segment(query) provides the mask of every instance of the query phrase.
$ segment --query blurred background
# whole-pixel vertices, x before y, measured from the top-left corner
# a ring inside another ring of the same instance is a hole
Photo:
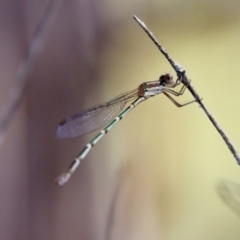
[[[44,33],[41,37],[41,50],[34,60],[21,103],[8,129],[6,138],[0,149],[0,240],[72,239],[97,240],[123,239],[206,240],[240,239],[240,219],[220,198],[215,188],[220,179],[227,179],[240,184],[240,168],[220,136],[197,103],[179,109],[166,98],[160,95],[145,102],[135,109],[98,143],[83,162],[70,181],[62,188],[56,188],[53,183],[56,176],[67,169],[70,163],[96,132],[77,139],[61,140],[55,137],[55,128],[59,121],[65,117],[108,100],[126,91],[132,90],[145,81],[157,80],[160,75],[170,71],[176,78],[174,71],[145,33],[133,19],[133,14],[142,19],[173,58],[184,67],[204,102],[239,150],[240,86],[239,70],[240,66],[240,5],[238,0],[221,1],[183,0],[166,1],[162,0],[70,0],[57,1],[55,9]],[[14,82],[14,78],[36,26],[46,8],[47,0],[0,0],[0,105],[4,103]],[[182,103],[192,100],[192,96],[188,92],[178,100]]]

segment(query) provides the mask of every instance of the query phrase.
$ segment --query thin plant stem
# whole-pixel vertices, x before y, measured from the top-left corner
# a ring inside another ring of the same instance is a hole
[[[190,80],[187,76],[185,70],[170,57],[168,53],[160,44],[153,34],[147,27],[143,21],[141,20],[136,16],[134,16],[134,18],[137,22],[143,29],[151,39],[161,52],[166,58],[169,62],[170,64],[176,72],[177,76],[181,79],[183,84],[185,84],[188,89],[199,104],[200,105],[207,116],[219,133],[228,147],[230,151],[233,155],[239,165],[240,165],[240,159],[239,155],[228,137],[216,120],[210,112],[203,103],[200,98],[199,95],[194,88],[190,82]]]
[[[23,95],[26,83],[29,75],[32,69],[32,65],[34,60],[40,51],[43,44],[42,38],[43,36],[56,5],[59,0],[50,0],[44,11],[44,12],[36,27],[34,31],[33,36],[27,48],[24,56],[19,65],[14,81],[14,83],[10,90],[6,100],[5,100],[4,104],[1,109],[0,114],[0,145],[2,144],[5,138],[6,132],[8,127],[13,119],[14,115],[16,111],[20,105],[22,98],[23,100]]]

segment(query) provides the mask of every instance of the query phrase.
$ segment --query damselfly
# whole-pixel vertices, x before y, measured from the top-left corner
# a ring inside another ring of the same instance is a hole
[[[182,83],[179,77],[175,82],[172,75],[168,73],[168,74],[161,75],[157,81],[143,82],[138,88],[120,95],[107,102],[81,112],[63,120],[57,125],[56,135],[60,138],[71,138],[78,137],[96,130],[105,125],[108,124],[105,128],[98,133],[82,150],[69,167],[67,171],[61,174],[56,180],[56,185],[63,186],[68,181],[79,165],[82,159],[84,159],[91,149],[116,123],[124,117],[135,107],[142,102],[161,93],[168,97],[177,107],[181,107],[196,101],[195,100],[182,104],[178,103],[170,94],[175,96],[179,96],[183,94],[186,88],[184,84],[179,91],[174,91],[173,88],[174,88]],[[128,106],[123,112],[122,110],[128,101],[133,101],[130,106]]]

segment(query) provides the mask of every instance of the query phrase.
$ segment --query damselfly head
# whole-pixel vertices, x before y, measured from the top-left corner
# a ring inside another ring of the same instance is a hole
[[[161,85],[166,86],[174,84],[174,80],[172,75],[169,73],[162,75],[159,77],[159,80]]]
[[[64,119],[63,119],[59,122],[58,126],[59,124],[60,126],[65,124],[66,122],[66,118]]]

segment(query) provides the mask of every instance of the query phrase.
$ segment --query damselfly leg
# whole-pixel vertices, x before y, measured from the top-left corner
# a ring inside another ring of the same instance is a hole
[[[172,85],[170,89],[169,87],[167,87],[163,90],[163,94],[173,102],[177,107],[181,107],[185,106],[194,102],[196,102],[196,100],[193,100],[183,104],[181,104],[178,102],[171,96],[168,94],[171,94],[178,97],[179,96],[183,95],[185,91],[188,86],[189,83],[190,85],[190,82],[187,83],[187,85],[183,84],[181,85],[183,85],[180,90],[181,91],[175,91],[172,89],[171,88],[173,87],[175,87],[182,83],[182,79],[181,81],[180,78],[178,78],[173,86]]]

